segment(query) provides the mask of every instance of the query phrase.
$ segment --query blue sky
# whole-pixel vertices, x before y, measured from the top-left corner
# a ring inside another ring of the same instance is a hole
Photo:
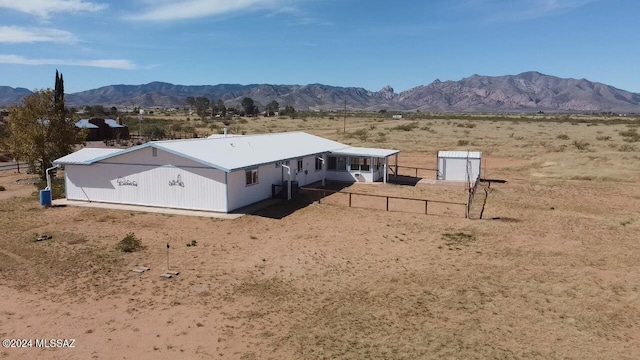
[[[640,92],[640,26],[637,17],[640,12],[640,0],[252,0],[0,0],[0,85],[33,89],[53,87],[55,68],[64,74],[66,92],[75,92],[113,84],[141,84],[158,81],[187,85],[234,83],[310,84],[317,83],[340,86],[356,86],[375,91],[389,84],[398,92],[436,80],[456,80],[473,75],[504,75],[533,70],[561,77],[583,78],[609,84],[629,91]]]

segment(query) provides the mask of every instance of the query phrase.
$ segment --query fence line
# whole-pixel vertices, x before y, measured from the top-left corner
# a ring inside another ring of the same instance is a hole
[[[417,179],[418,175],[418,170],[435,171],[439,171],[436,169],[427,168],[417,167],[402,166],[398,165],[399,166],[393,165],[388,166],[391,168],[397,167],[399,169],[403,168],[406,169],[414,169],[415,171],[415,176]],[[396,172],[392,170],[393,171],[395,176],[399,176],[399,175],[394,173]]]
[[[318,188],[300,187],[300,190],[308,191],[313,192],[318,192],[322,193],[322,196],[326,196],[327,193],[333,194],[338,193],[344,194],[348,194],[349,198],[349,207],[352,207],[352,195],[373,197],[382,198],[386,198],[386,211],[390,211],[389,208],[389,200],[392,199],[404,200],[417,201],[422,201],[425,203],[424,212],[425,215],[429,215],[428,211],[428,207],[429,203],[445,204],[452,205],[467,206],[467,213],[468,211],[468,205],[464,203],[442,201],[423,199],[403,197],[384,195],[369,194],[363,193],[352,192],[348,192],[336,190],[322,189]],[[321,204],[321,198],[317,201]]]

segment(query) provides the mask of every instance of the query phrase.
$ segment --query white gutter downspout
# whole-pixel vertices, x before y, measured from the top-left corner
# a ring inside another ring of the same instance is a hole
[[[287,169],[288,177],[289,177],[288,184],[287,195],[288,193],[287,199],[290,200],[291,200],[291,170],[290,166],[282,164],[281,166]]]
[[[47,185],[46,189],[48,190],[51,190],[51,182],[50,171],[59,167],[59,165],[55,165],[47,169],[46,170],[45,172],[46,176]]]
[[[325,163],[325,159],[322,157],[317,156],[317,160],[318,158],[320,160],[322,164],[323,174],[322,184],[323,188],[325,186],[326,170]]]

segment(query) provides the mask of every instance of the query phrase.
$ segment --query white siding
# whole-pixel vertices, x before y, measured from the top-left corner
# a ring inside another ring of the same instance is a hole
[[[246,170],[240,170],[234,171],[228,174],[228,206],[227,211],[232,211],[259,201],[267,199],[272,196],[272,184],[282,184],[283,173],[286,181],[287,178],[286,169],[281,167],[276,168],[274,163],[258,167],[258,183],[253,185],[246,185]],[[295,173],[295,161],[289,161],[294,166],[293,170]]]
[[[156,157],[152,157],[152,149],[148,148],[138,152],[134,152],[111,158],[105,163],[100,162],[92,165],[66,165],[65,170],[66,193],[69,200],[75,200],[152,206],[225,212],[227,207],[226,198],[225,173],[173,155],[159,150]],[[178,185],[178,176],[184,186]],[[127,182],[131,185],[134,181],[136,186],[123,184]],[[173,180],[174,186],[169,185]]]
[[[438,169],[437,178],[438,180],[457,181],[466,181],[467,173],[467,159],[463,158],[454,158],[440,157],[438,160]],[[481,159],[469,159],[471,166],[471,182],[475,181],[480,174],[481,168]]]
[[[290,164],[293,168],[293,180],[298,182],[300,186],[304,186],[316,182],[321,181],[323,177],[323,170],[315,171],[315,160],[316,156],[309,156],[303,158],[303,169],[298,172],[297,169],[297,159],[291,160]],[[286,175],[285,173],[285,181],[286,179]]]

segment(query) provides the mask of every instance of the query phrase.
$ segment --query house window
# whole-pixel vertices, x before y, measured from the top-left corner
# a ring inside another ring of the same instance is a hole
[[[369,172],[370,170],[370,159],[365,157],[351,157],[350,166],[351,171],[356,171]]]
[[[246,170],[246,185],[248,186],[256,184],[258,184],[258,169],[252,169],[250,170]]]
[[[153,147],[152,150],[152,155],[153,157],[157,157],[157,148]]]
[[[315,169],[316,171],[320,171],[322,170],[322,166],[323,162],[321,158],[317,157],[315,159]]]
[[[300,172],[303,170],[303,159],[298,159],[297,162],[297,171]]]
[[[327,170],[334,171],[346,171],[346,157],[342,157],[330,156],[327,158],[328,162]]]

